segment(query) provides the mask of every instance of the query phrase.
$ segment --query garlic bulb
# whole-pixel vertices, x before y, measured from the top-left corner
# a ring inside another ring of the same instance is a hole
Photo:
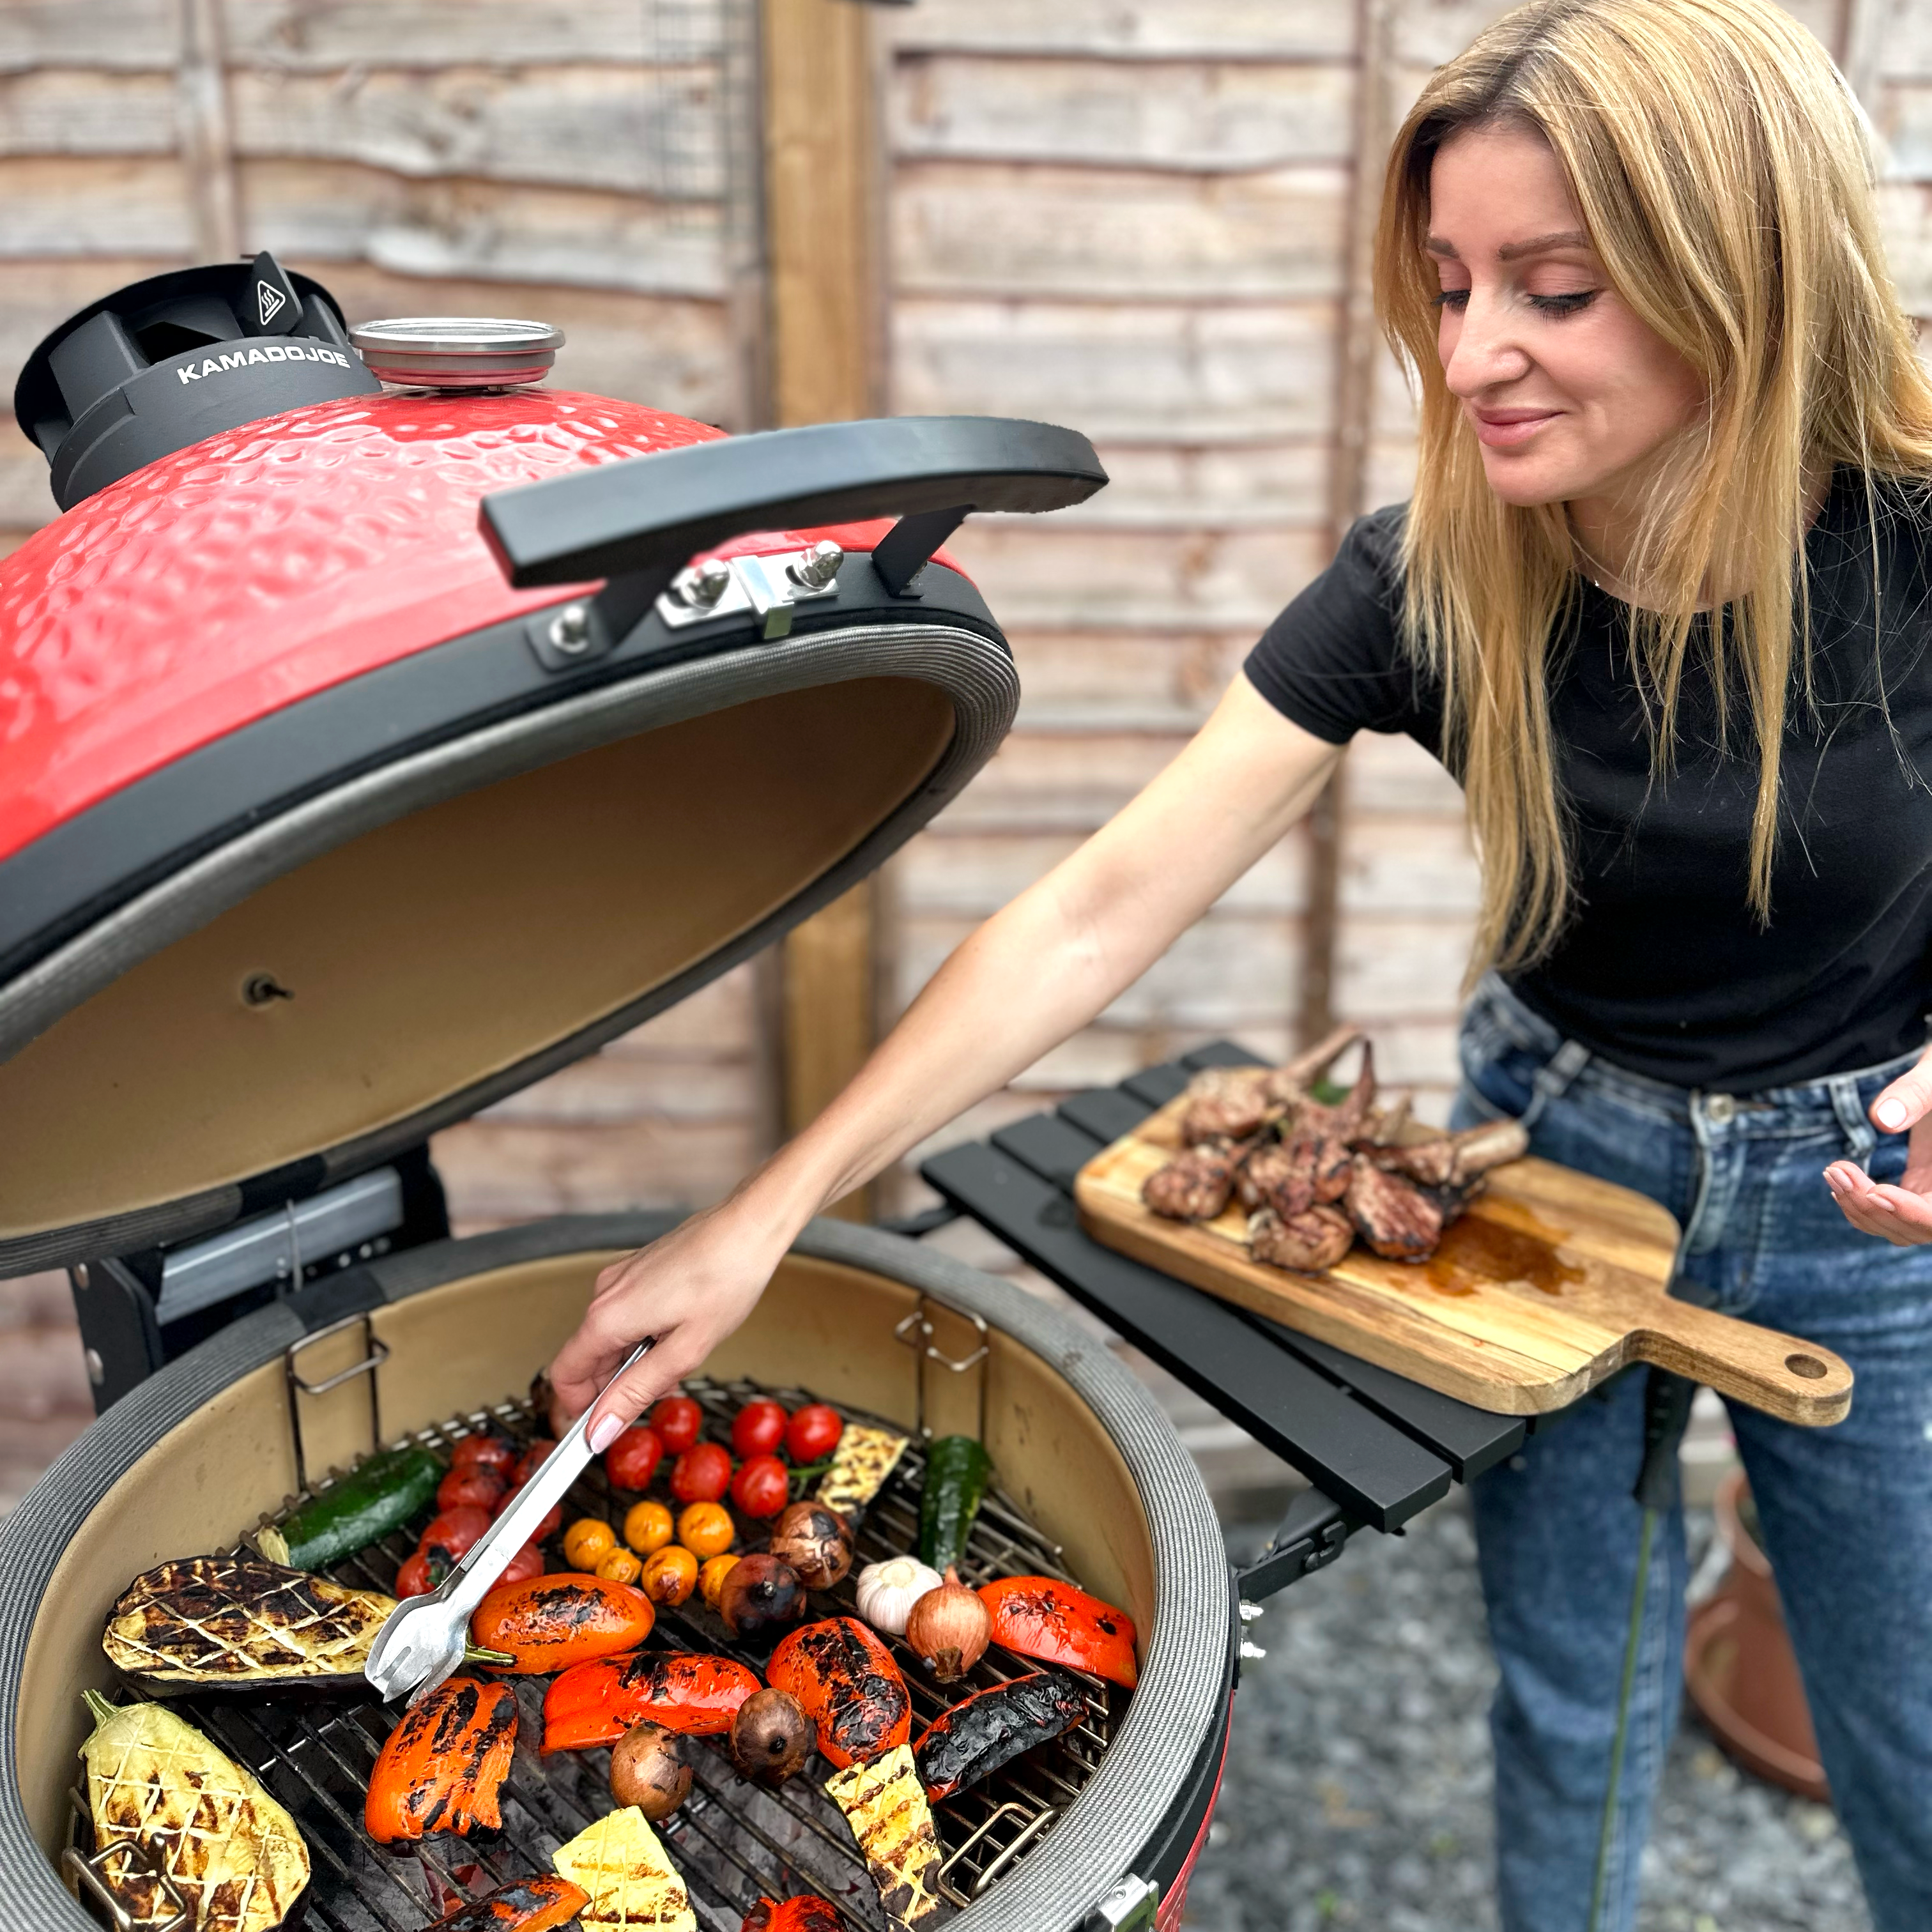
[[[903,1556],[868,1564],[860,1571],[856,1584],[856,1605],[860,1615],[876,1629],[890,1636],[903,1636],[914,1604],[925,1593],[939,1586],[943,1580],[938,1573],[914,1557]]]

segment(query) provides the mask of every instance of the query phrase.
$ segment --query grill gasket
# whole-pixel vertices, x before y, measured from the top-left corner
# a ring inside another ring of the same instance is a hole
[[[304,1926],[320,1932],[416,1932],[428,1920],[512,1879],[550,1869],[549,1852],[608,1810],[608,1749],[539,1756],[544,1677],[511,1677],[520,1717],[516,1755],[501,1794],[502,1833],[433,1838],[391,1852],[374,1846],[361,1826],[362,1798],[380,1744],[400,1715],[369,1700],[220,1694],[170,1700],[232,1755],[249,1766],[296,1817],[310,1847],[315,1874],[302,1905]],[[760,1892],[819,1892],[851,1932],[889,1932],[862,1859],[838,1810],[820,1788],[826,1770],[820,1760],[774,1792],[738,1777],[718,1740],[695,1740],[693,1796],[659,1830],[706,1932],[734,1932]],[[1070,1671],[1087,1694],[1088,1717],[1061,1740],[1024,1756],[934,1810],[944,1858],[941,1886],[955,1905],[966,1906],[1042,1841],[1098,1767],[1125,1707],[1126,1694],[1088,1674]],[[853,1574],[831,1592],[812,1593],[808,1616],[856,1614],[854,1577],[866,1563],[915,1548],[925,1455],[914,1440],[865,1513],[857,1534]],[[1009,1497],[994,1489],[985,1498],[959,1573],[968,1585],[1012,1574],[1050,1574],[1072,1582],[1060,1546],[1046,1541]],[[912,1696],[914,1736],[959,1697],[1039,1666],[993,1647],[966,1678],[944,1689],[931,1682],[901,1640],[891,1640]],[[771,1647],[740,1645],[695,1600],[659,1614],[647,1648],[706,1651],[734,1657],[762,1676]],[[461,1436],[488,1428],[524,1442],[539,1432],[528,1401],[512,1398],[399,1437],[446,1455]],[[820,1398],[802,1389],[692,1377],[682,1386],[704,1408],[707,1435],[726,1439],[736,1408],[757,1396],[773,1396],[789,1408]],[[414,1540],[406,1528],[326,1573],[352,1586],[388,1592]],[[564,1522],[585,1514],[620,1521],[622,1507],[595,1458],[565,1498]],[[336,1470],[257,1525],[279,1520],[346,1471]],[[842,1416],[898,1431],[901,1424],[840,1403]],[[75,1843],[86,1843],[85,1816],[75,1816]]]

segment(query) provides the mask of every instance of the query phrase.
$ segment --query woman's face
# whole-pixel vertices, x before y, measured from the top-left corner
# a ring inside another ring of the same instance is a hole
[[[1466,130],[1445,142],[1432,164],[1429,248],[1440,273],[1438,350],[1446,379],[1480,442],[1488,482],[1501,499],[1518,506],[1591,500],[1624,500],[1640,488],[1673,436],[1699,418],[1705,403],[1701,382],[1688,364],[1637,317],[1612,287],[1588,242],[1553,152],[1534,130],[1506,124]]]

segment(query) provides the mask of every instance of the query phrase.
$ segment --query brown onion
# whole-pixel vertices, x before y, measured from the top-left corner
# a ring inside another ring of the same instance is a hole
[[[729,1751],[735,1766],[743,1775],[774,1784],[782,1783],[802,1768],[812,1746],[815,1729],[796,1699],[784,1690],[769,1688],[755,1693],[740,1706],[734,1718],[729,1738]]]
[[[725,1575],[717,1607],[734,1636],[748,1637],[770,1628],[794,1622],[806,1608],[806,1597],[799,1574],[788,1564],[770,1554],[755,1552],[741,1557]]]
[[[990,1640],[992,1624],[989,1611],[977,1593],[959,1583],[956,1570],[948,1568],[944,1583],[920,1596],[911,1607],[904,1640],[940,1682],[951,1682],[969,1671],[985,1653]]]
[[[620,1805],[635,1806],[654,1823],[670,1815],[685,1802],[692,1787],[694,1773],[682,1736],[657,1724],[645,1720],[629,1729],[612,1749],[608,1780],[612,1796]]]
[[[808,1588],[823,1590],[832,1588],[849,1573],[853,1559],[851,1538],[842,1518],[822,1504],[806,1501],[790,1504],[779,1518],[770,1539],[771,1553],[791,1565]]]

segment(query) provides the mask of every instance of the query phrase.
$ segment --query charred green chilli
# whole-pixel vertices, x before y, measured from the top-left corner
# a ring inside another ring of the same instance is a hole
[[[936,1438],[928,1445],[924,1484],[921,1498],[920,1556],[922,1562],[941,1573],[962,1561],[970,1532],[986,1491],[991,1472],[990,1459],[982,1443],[970,1436],[953,1436]]]

